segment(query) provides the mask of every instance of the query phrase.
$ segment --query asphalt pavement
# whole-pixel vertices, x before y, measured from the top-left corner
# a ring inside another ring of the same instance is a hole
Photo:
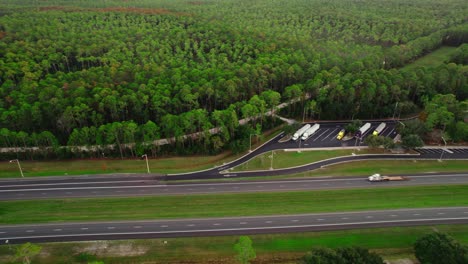
[[[448,224],[468,224],[468,207],[409,209],[374,211],[329,213],[244,217],[215,218],[197,219],[179,219],[147,221],[103,222],[86,223],[15,225],[9,226],[0,226],[0,244],[9,244],[31,242],[74,241],[123,239],[181,237],[249,234],[295,232],[334,230],[379,227]]]
[[[146,196],[175,195],[207,194],[253,192],[298,191],[361,188],[375,188],[409,186],[460,184],[468,184],[468,173],[442,174],[437,174],[401,175],[407,177],[408,181],[374,182],[368,182],[365,177],[349,177],[333,178],[329,177],[308,179],[299,179],[268,181],[219,182],[209,183],[174,183],[168,184],[154,180],[131,180],[114,182],[110,183],[106,182],[75,183],[71,182],[59,183],[52,183],[4,185],[0,184],[0,200],[14,200],[37,199],[92,197],[123,197]]]

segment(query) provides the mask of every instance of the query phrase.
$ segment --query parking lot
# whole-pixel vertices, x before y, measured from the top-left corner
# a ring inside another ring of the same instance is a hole
[[[373,132],[382,121],[376,122],[371,122],[371,127],[363,135],[360,141],[354,138],[347,140],[338,140],[336,137],[340,130],[345,128],[348,122],[335,123],[320,123],[320,129],[318,130],[306,140],[296,140],[298,141],[289,140],[288,142],[280,143],[282,148],[288,149],[295,148],[313,148],[336,147],[342,147],[359,145],[361,146],[365,145],[364,141],[367,136],[372,135]],[[384,130],[379,134],[393,139],[397,134],[396,129],[395,131],[396,123],[393,121],[388,121]],[[312,125],[316,123],[310,123]]]

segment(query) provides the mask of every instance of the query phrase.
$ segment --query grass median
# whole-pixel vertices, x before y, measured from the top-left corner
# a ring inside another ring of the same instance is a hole
[[[106,263],[232,263],[236,263],[233,245],[237,242],[238,236],[221,236],[213,237],[175,238],[133,240],[76,242],[64,243],[41,243],[43,253],[33,259],[33,263],[76,263],[78,254],[85,252]],[[435,226],[399,227],[317,232],[256,235],[251,235],[253,246],[257,254],[257,263],[296,263],[298,259],[313,247],[330,247],[359,246],[371,249],[386,259],[391,260],[404,258],[409,259],[414,259],[412,248],[415,241],[420,237],[435,230],[449,234],[463,244],[468,244],[468,225],[439,225]],[[17,245],[7,246],[0,246],[0,262],[10,263],[5,260],[13,258]]]
[[[468,206],[468,185],[448,185],[446,186],[434,186],[341,190],[286,192],[262,193],[250,193],[202,195],[142,197],[134,198],[108,198],[17,201],[6,201],[0,202],[0,224],[14,224],[56,222],[79,221],[159,219],[177,218],[247,216],[328,212],[368,210],[454,206]]]

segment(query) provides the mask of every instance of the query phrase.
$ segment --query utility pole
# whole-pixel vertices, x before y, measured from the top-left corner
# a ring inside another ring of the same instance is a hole
[[[396,111],[398,104],[398,102],[396,102],[393,115],[392,119],[395,119]]]
[[[438,161],[441,162],[442,160],[443,155],[445,151],[447,144],[443,136],[442,139],[444,142],[445,146],[442,150],[441,148],[441,153],[440,157]]]
[[[20,171],[21,176],[24,178],[24,173],[23,175],[22,169],[20,165],[20,163],[18,159],[13,159],[15,160],[11,160],[9,161],[10,163],[15,162],[17,163]]]
[[[271,161],[270,170],[273,170],[273,163],[274,155],[274,151],[272,151],[271,157],[270,155]]]
[[[145,154],[141,156],[143,158],[144,157],[146,161],[147,171],[148,174],[150,174],[150,172],[148,160],[147,154]]]
[[[258,134],[250,134],[249,137],[249,152],[252,152],[251,145],[251,139],[252,135],[256,135],[255,136]]]

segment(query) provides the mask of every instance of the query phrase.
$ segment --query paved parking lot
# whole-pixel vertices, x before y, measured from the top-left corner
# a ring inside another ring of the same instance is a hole
[[[437,158],[462,159],[467,159],[468,155],[468,147],[453,148],[453,147],[446,148],[442,147],[423,147],[425,148],[420,148],[416,149],[416,151],[429,158]]]
[[[279,143],[281,147],[285,149],[298,148],[312,148],[335,147],[342,147],[360,145],[362,146],[365,145],[364,141],[367,136],[372,135],[373,132],[382,121],[376,122],[371,122],[371,128],[365,132],[360,142],[354,138],[347,140],[339,140],[336,138],[340,130],[345,128],[345,126],[350,123],[348,122],[320,123],[320,129],[317,131],[306,140],[305,141],[301,140],[294,141],[292,140],[283,143]],[[388,121],[385,128],[380,135],[386,136],[387,137],[394,138],[397,134],[395,127],[396,127],[396,123],[393,121]],[[316,123],[310,123],[312,125]]]

